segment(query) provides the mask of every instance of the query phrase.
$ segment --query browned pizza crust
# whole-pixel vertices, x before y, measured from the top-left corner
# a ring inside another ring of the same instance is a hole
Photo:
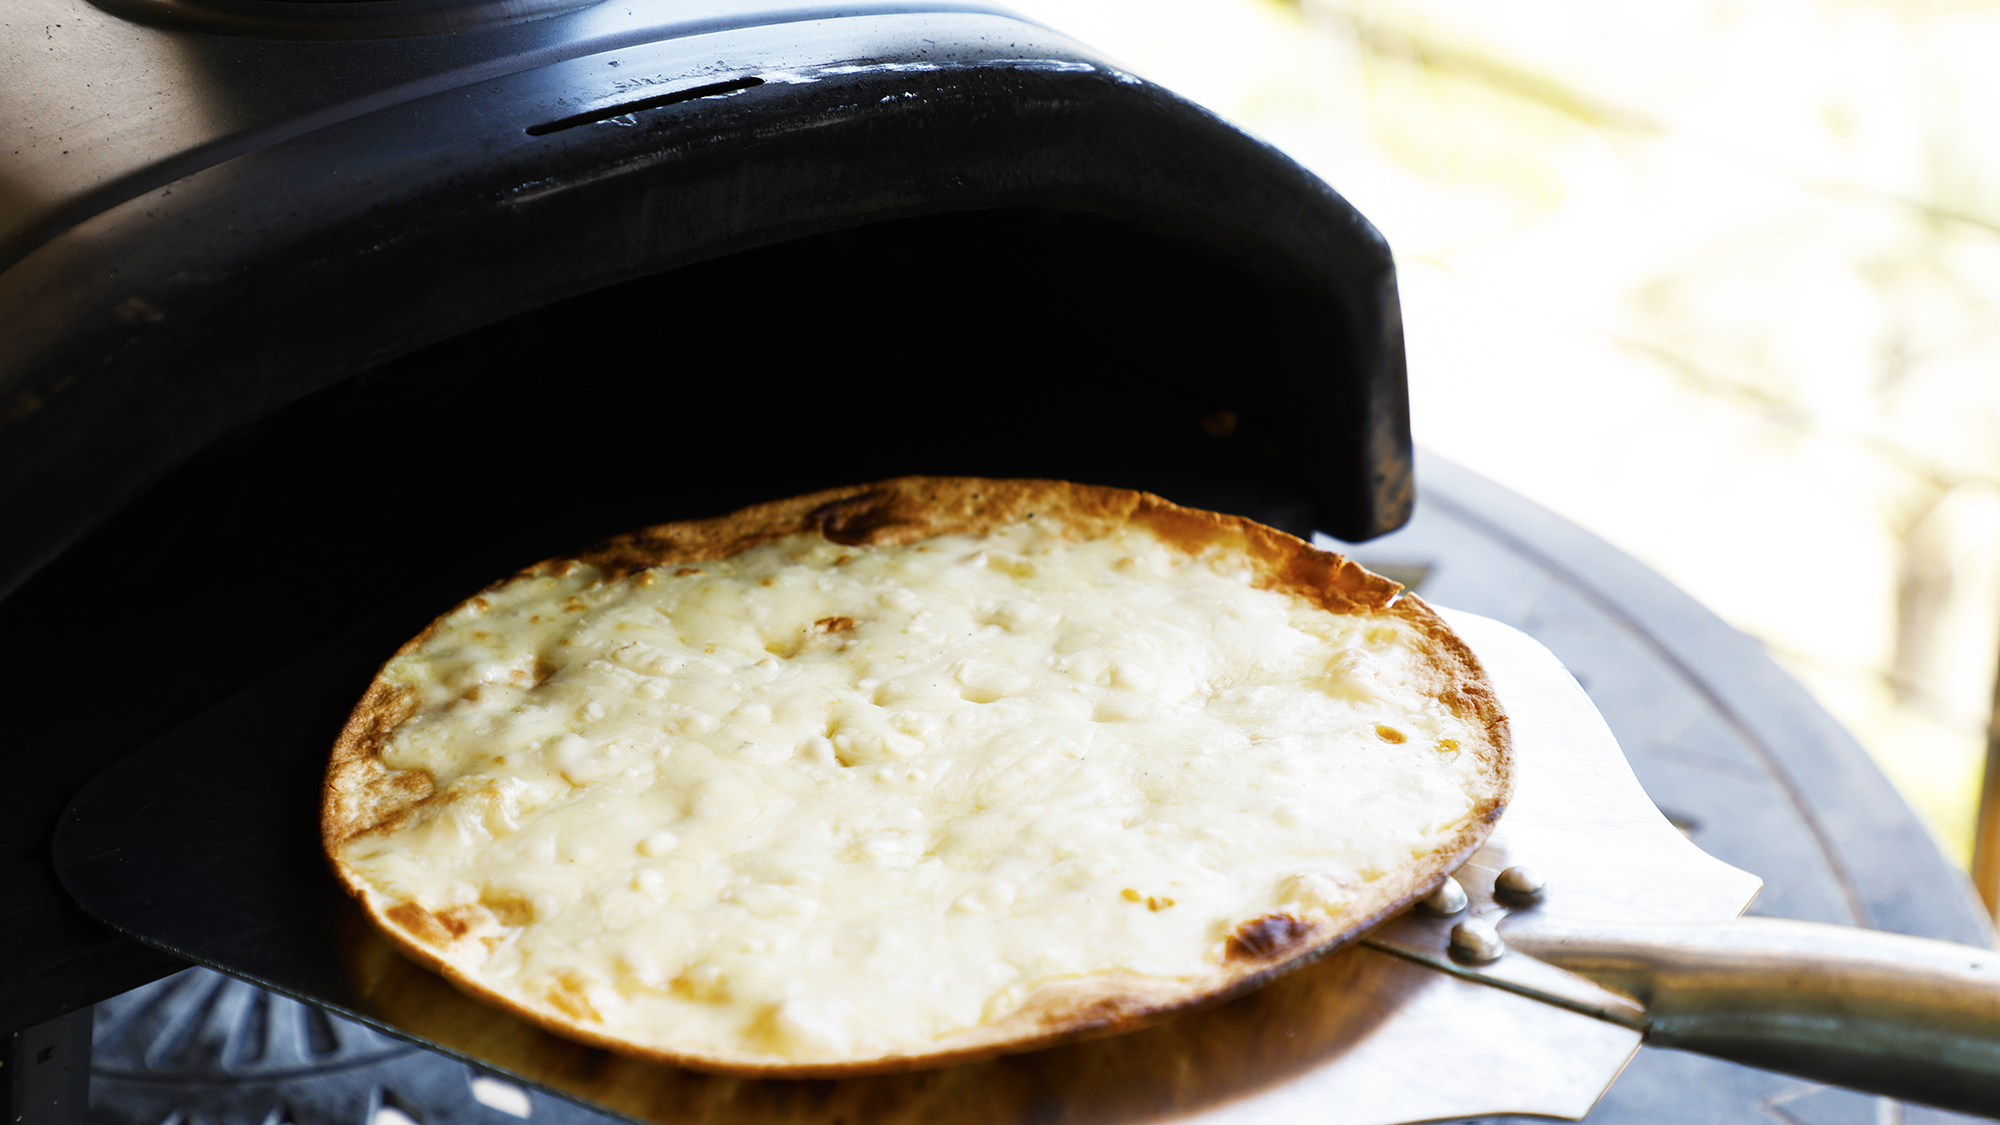
[[[713,519],[665,524],[614,537],[569,558],[541,562],[489,589],[529,576],[562,575],[580,563],[600,569],[607,581],[670,565],[722,559],[769,541],[807,532],[852,547],[899,545],[947,534],[977,534],[1022,520],[1054,517],[1080,539],[1136,523],[1190,553],[1219,547],[1248,561],[1258,586],[1297,595],[1330,612],[1399,619],[1420,636],[1432,680],[1427,693],[1485,733],[1483,742],[1459,748],[1477,759],[1486,785],[1475,797],[1474,814],[1455,837],[1394,878],[1381,879],[1342,917],[1329,922],[1274,914],[1243,924],[1227,942],[1223,962],[1196,981],[1105,975],[1044,986],[1008,1015],[938,1041],[922,1052],[809,1064],[751,1062],[724,1054],[670,1053],[647,1049],[602,1033],[581,994],[564,1014],[525,1007],[457,971],[447,959],[452,946],[491,921],[481,912],[433,914],[414,902],[390,902],[340,861],[340,847],[360,834],[393,829],[434,794],[429,775],[385,768],[378,754],[392,731],[418,709],[409,692],[377,677],[337,738],[324,787],[321,832],[334,871],[384,934],[406,953],[472,994],[568,1037],[640,1057],[721,1073],[785,1077],[828,1077],[888,1072],[960,1062],[1129,1030],[1236,996],[1352,942],[1429,893],[1483,841],[1503,810],[1512,785],[1508,723],[1477,660],[1431,609],[1397,584],[1294,537],[1239,517],[1186,508],[1147,493],[1053,481],[907,477],[773,501]],[[852,620],[831,618],[816,624],[830,633],[852,626]],[[412,652],[437,629],[436,622],[397,653]]]

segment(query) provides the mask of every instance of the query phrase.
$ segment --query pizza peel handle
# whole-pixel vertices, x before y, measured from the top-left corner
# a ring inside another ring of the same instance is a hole
[[[1508,927],[1509,947],[1584,976],[1644,1004],[1646,1041],[1881,1094],[1969,1112],[2000,1115],[2000,958],[1991,951],[1947,942],[1820,924],[1766,918],[1698,925],[1606,925]]]
[[[1550,652],[1516,630],[1474,615],[1441,610],[1486,666],[1512,722],[1519,786],[1500,829],[1456,874],[1471,900],[1463,914],[1440,918],[1417,911],[1389,923],[1369,939],[1378,948],[1643,1032],[1648,1042],[1953,1109],[2000,1115],[2000,953],[1970,946],[1816,923],[1738,918],[1760,881],[1701,852],[1665,820],[1645,795],[1600,716]],[[1452,928],[1469,918],[1490,925],[1492,960],[1470,960],[1463,940],[1453,952]],[[1519,866],[1537,871],[1542,891],[1510,899],[1495,890],[1503,871]]]

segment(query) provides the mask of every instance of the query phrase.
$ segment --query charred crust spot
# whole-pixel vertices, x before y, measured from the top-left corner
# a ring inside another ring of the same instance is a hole
[[[1071,1030],[1086,1030],[1113,1026],[1146,1009],[1144,998],[1117,995],[1095,997],[1081,1004],[1044,1014],[1043,1019],[1046,1025]]]
[[[825,504],[809,513],[805,521],[807,527],[817,531],[828,540],[844,545],[861,545],[869,542],[875,532],[895,522],[893,514],[893,493],[879,489]]]
[[[448,945],[456,934],[436,915],[414,902],[405,901],[385,911],[385,917],[423,944],[440,948]],[[458,933],[464,932],[462,923]]]
[[[436,789],[430,773],[420,770],[402,770],[393,772],[387,777],[385,785],[390,794],[405,801],[413,801],[422,800],[431,796]]]
[[[436,915],[439,922],[443,927],[455,939],[463,936],[472,929],[473,925],[478,919],[477,908],[467,905],[459,905],[446,910]]]
[[[692,567],[680,567],[675,572],[676,577],[698,576],[704,573],[703,569]]]
[[[572,1019],[580,1021],[601,1022],[602,1017],[589,1000],[585,983],[579,975],[571,970],[555,973],[555,983],[546,994],[551,1005]]]
[[[534,920],[535,912],[532,902],[521,896],[505,892],[499,893],[489,892],[481,896],[480,903],[503,925],[517,927],[526,925]]]
[[[845,616],[830,616],[816,620],[813,624],[813,631],[818,634],[831,634],[844,632],[853,629],[856,624],[855,619]]]
[[[1227,943],[1225,961],[1250,961],[1271,959],[1283,955],[1298,946],[1313,931],[1312,923],[1289,915],[1275,914],[1244,923],[1232,935]]]
[[[1378,724],[1375,729],[1375,733],[1383,741],[1394,744],[1400,744],[1407,741],[1407,737],[1400,731],[1385,724]]]
[[[532,681],[534,686],[539,686],[551,678],[559,670],[556,665],[541,657],[537,657],[532,672]]]

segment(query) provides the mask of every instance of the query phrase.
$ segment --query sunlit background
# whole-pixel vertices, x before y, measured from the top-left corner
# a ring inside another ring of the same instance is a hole
[[[1932,0],[1719,0],[1673,4],[1625,0],[1021,0],[1013,5],[1260,135],[1324,177],[1384,231],[1399,260],[1417,441],[1561,513],[1644,560],[1761,642],[1858,736],[1962,863],[1970,854],[2000,642],[2000,65],[2000,5]]]

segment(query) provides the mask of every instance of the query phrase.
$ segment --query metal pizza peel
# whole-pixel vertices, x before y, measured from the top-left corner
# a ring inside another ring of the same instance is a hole
[[[1513,727],[1518,790],[1498,829],[1431,900],[1373,932],[1367,946],[1585,1018],[1641,1033],[1648,1044],[1689,1050],[1860,1090],[1990,1115],[2000,1113],[2000,958],[1990,949],[1816,923],[1737,917],[1761,887],[1761,880],[1702,853],[1653,807],[1597,710],[1552,654],[1517,630],[1474,614],[1440,611],[1489,670]],[[1581,1096],[1588,1081],[1579,1074],[1570,1092]]]
[[[700,1074],[582,1047],[465,996],[389,947],[327,877],[309,821],[327,741],[324,717],[346,703],[342,653],[304,663],[101,775],[77,798],[56,837],[58,870],[77,901],[109,923],[167,950],[586,1104],[641,1122],[956,1123],[1197,1121],[1210,1125],[1286,1120],[1375,1125],[1508,1113],[1581,1119],[1646,1040],[1958,1108],[2000,1109],[2000,973],[1989,950],[1828,926],[1737,918],[1761,881],[1700,852],[1653,807],[1593,705],[1554,656],[1519,631],[1475,615],[1443,611],[1490,672],[1513,728],[1518,790],[1493,837],[1457,871],[1463,906],[1447,891],[1354,944],[1234,1001],[1132,1033],[945,1069],[832,1081],[761,1080]]]
[[[1578,1119],[1596,1102],[1639,1048],[1639,1028],[1548,1002],[1546,994],[1574,995],[1615,1007],[1614,995],[1580,977],[1520,955],[1473,968],[1451,957],[1450,932],[1466,916],[1491,919],[1506,909],[1486,894],[1455,918],[1419,913],[1235,1001],[1137,1032],[943,1070],[802,1084],[701,1075],[589,1051],[463,997],[359,926],[353,972],[366,1000],[358,1015],[588,1103],[647,1122],[1022,1121],[1133,1123],[1172,1118],[1216,1125],[1277,1120],[1377,1125],[1503,1113]],[[1518,790],[1497,831],[1457,876],[1477,895],[1499,872],[1535,855],[1550,885],[1537,908],[1559,918],[1578,910],[1683,923],[1735,918],[1762,882],[1695,849],[1649,802],[1596,709],[1553,655],[1525,635],[1482,617],[1448,613],[1493,677],[1513,726]],[[1679,886],[1670,903],[1626,890],[1649,885]],[[1516,976],[1542,990],[1513,988]]]

